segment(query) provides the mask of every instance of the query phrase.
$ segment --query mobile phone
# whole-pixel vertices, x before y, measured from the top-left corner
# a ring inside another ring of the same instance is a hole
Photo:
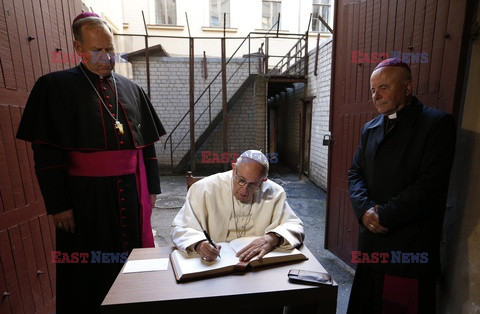
[[[331,285],[333,284],[333,280],[330,274],[326,273],[306,270],[296,269],[291,269],[288,274],[289,279],[293,282],[313,283],[318,284]]]

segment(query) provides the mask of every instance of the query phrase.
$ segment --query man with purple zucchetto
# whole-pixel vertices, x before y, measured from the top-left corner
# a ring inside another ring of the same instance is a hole
[[[379,115],[364,125],[361,134],[360,142],[354,156],[352,165],[348,173],[350,200],[359,224],[358,251],[354,252],[358,261],[347,313],[436,313],[436,283],[440,270],[440,241],[446,204],[450,172],[454,156],[456,133],[455,121],[452,115],[424,105],[413,95],[412,76],[409,66],[395,57],[379,62],[371,75],[370,82],[372,101]],[[389,257],[383,259],[378,256]]]
[[[115,56],[112,32],[105,21],[95,13],[85,12],[75,18],[72,27],[74,38],[73,46],[82,59],[77,67],[48,74],[39,78],[32,89],[17,132],[17,138],[32,142],[36,174],[43,197],[47,213],[52,216],[56,232],[56,245],[50,261],[56,264],[56,313],[99,313],[101,304],[132,248],[154,247],[150,218],[156,197],[160,192],[160,183],[154,143],[166,133],[152,105],[143,90],[137,84],[114,72]]]

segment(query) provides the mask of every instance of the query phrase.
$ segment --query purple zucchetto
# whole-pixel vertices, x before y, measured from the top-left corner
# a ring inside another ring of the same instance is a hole
[[[375,68],[374,71],[383,67],[391,66],[398,67],[402,67],[406,69],[411,73],[411,71],[409,67],[406,63],[402,62],[402,60],[398,58],[388,58],[379,63]]]
[[[93,12],[91,12],[85,11],[87,12],[83,12],[74,18],[72,25],[79,20],[84,18],[91,17],[95,17],[99,18],[101,17],[97,14]]]

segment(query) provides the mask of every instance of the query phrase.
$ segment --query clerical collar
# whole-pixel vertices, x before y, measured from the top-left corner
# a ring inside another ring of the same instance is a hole
[[[397,112],[395,112],[389,115],[388,116],[389,119],[396,119],[397,117]]]
[[[384,115],[390,119],[390,120],[399,118],[405,111],[408,111],[405,109],[409,108],[412,102],[412,100],[410,100],[410,102],[408,104],[398,111],[395,112],[388,115]]]
[[[90,79],[95,80],[98,78],[101,79],[108,79],[112,77],[111,73],[108,75],[106,75],[102,76],[95,73],[91,71],[81,62],[80,61],[79,65],[84,71],[88,76]]]

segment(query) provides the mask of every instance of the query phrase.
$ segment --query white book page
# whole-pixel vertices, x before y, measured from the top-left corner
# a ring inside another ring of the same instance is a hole
[[[263,256],[263,259],[266,260],[271,259],[276,260],[280,259],[285,260],[301,259],[304,255],[297,249],[284,249],[276,248]],[[230,242],[230,245],[235,252],[239,251],[246,246],[259,237],[251,236],[253,237],[246,237],[235,239]],[[251,260],[252,261],[258,260],[258,256],[254,256]],[[258,263],[253,263],[256,264]]]
[[[180,269],[177,268],[178,275],[181,277],[183,274],[194,273],[208,272],[213,270],[231,266],[238,264],[238,258],[234,255],[236,254],[230,247],[227,243],[217,243],[221,246],[220,257],[211,262],[208,262],[200,258],[199,254],[187,254],[178,250],[172,251],[173,258],[177,260],[177,264]]]
[[[240,251],[242,249],[256,239],[260,237],[257,236],[250,236],[252,237],[248,237],[238,238],[231,241],[229,243],[232,249],[236,252]]]

